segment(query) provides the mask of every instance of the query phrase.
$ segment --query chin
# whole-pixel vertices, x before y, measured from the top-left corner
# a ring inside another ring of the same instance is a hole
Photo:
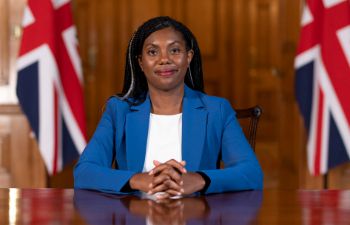
[[[156,87],[156,89],[166,92],[169,92],[174,90],[183,88],[184,83],[180,84],[176,84],[170,83],[172,84],[166,83],[168,84],[162,84]]]

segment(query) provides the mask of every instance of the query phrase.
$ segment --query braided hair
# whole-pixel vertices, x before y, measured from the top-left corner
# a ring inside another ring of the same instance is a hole
[[[161,16],[150,19],[143,24],[135,31],[130,40],[128,46],[126,57],[125,71],[123,89],[121,93],[116,95],[117,97],[130,103],[131,104],[136,105],[140,104],[145,100],[148,89],[147,81],[145,76],[139,65],[138,58],[141,55],[145,39],[154,32],[166,28],[171,27],[182,34],[186,44],[186,50],[188,51],[193,50],[193,57],[185,76],[185,84],[192,89],[197,91],[204,92],[203,76],[201,58],[200,50],[196,39],[190,30],[183,24],[167,16]],[[131,102],[130,99],[134,99]]]

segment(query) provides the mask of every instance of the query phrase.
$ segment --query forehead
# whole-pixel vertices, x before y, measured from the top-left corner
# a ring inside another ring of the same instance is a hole
[[[181,32],[178,31],[171,27],[169,27],[159,30],[156,31],[152,33],[145,39],[144,44],[145,45],[150,44],[154,44],[156,45],[162,43],[160,42],[165,42],[169,43],[178,42],[185,44],[185,41]]]

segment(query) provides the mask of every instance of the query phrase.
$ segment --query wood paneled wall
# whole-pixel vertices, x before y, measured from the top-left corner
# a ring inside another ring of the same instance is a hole
[[[256,151],[265,173],[265,188],[322,188],[323,177],[312,177],[308,174],[306,166],[305,133],[294,96],[294,73],[293,64],[299,31],[299,24],[302,0],[140,0],[73,0],[73,12],[78,31],[85,83],[85,103],[89,138],[91,136],[101,116],[103,107],[108,97],[121,90],[123,81],[126,48],[131,34],[144,21],[157,15],[168,15],[177,19],[187,25],[197,37],[201,48],[204,68],[205,88],[208,94],[221,96],[229,99],[235,108],[243,108],[258,104],[263,107],[263,115],[260,121],[257,139]],[[0,187],[7,182],[11,186],[44,186],[48,183],[44,175],[45,171],[36,151],[28,126],[13,97],[0,97]],[[13,92],[14,62],[18,44],[18,26],[22,15],[18,12],[23,8],[25,0],[2,0],[0,6],[0,92],[13,96]],[[349,187],[349,166],[345,165],[332,171],[329,176],[330,187]],[[71,167],[50,183],[55,186],[72,186]],[[26,182],[24,177],[32,177],[38,176],[39,181]],[[1,99],[12,99],[9,103]]]
[[[31,132],[25,117],[21,112],[19,107],[14,105],[2,105],[0,113],[0,166],[2,171],[0,173],[4,179],[4,183],[0,183],[0,187],[9,187],[13,186],[20,187],[45,187],[47,182],[46,171],[39,152],[34,136]]]

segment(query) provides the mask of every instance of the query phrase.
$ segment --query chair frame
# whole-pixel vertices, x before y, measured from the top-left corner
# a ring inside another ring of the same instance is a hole
[[[246,119],[250,118],[251,119],[249,124],[248,133],[248,141],[254,151],[255,151],[255,143],[257,128],[259,120],[260,117],[262,113],[262,109],[260,106],[256,105],[256,106],[244,109],[236,109],[236,115],[237,119]]]

